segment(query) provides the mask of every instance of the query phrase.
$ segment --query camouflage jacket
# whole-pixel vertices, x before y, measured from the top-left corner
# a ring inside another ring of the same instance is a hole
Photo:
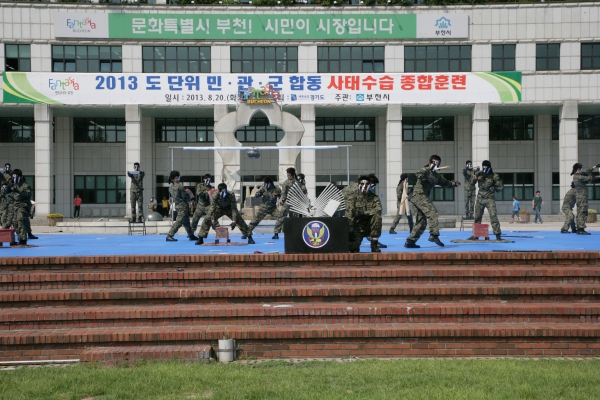
[[[358,193],[357,185],[355,184],[350,184],[341,190],[342,195],[347,206],[353,197],[357,195]]]
[[[280,189],[274,185],[268,189],[263,186],[255,193],[255,197],[262,197],[262,203],[270,207],[276,206],[278,198],[282,193]]]
[[[212,195],[211,202],[210,206],[207,212],[207,217],[212,219],[219,217],[218,212],[225,212],[230,208],[232,216],[235,219],[236,214],[240,214],[239,213],[237,205],[236,197],[234,193],[228,191],[226,196],[223,198],[220,192],[217,192]]]
[[[137,174],[131,174],[128,170],[127,174],[131,179],[131,185],[130,190],[133,191],[143,191],[143,181],[145,174],[144,170],[139,172],[141,173]]]
[[[173,203],[177,206],[182,205],[186,205],[191,200],[184,187],[182,183],[178,182],[170,183],[169,193],[173,200]]]
[[[487,174],[485,174],[481,171],[474,175],[475,176],[479,187],[478,198],[485,199],[492,199],[495,197],[495,193],[504,190],[503,184],[498,174],[496,174],[491,171]]]
[[[575,173],[573,176],[573,186],[577,191],[579,193],[585,191],[587,185],[593,181],[596,177],[592,177],[591,174],[594,169],[590,168],[580,173]]]
[[[10,195],[14,201],[14,206],[20,208],[29,208],[31,205],[31,188],[29,184],[23,180],[18,184],[13,184],[12,189]]]
[[[564,199],[563,200],[563,207],[568,206],[571,210],[575,206],[577,198],[576,193],[577,195],[577,191],[575,188],[571,188],[565,195]]]
[[[446,179],[440,174],[431,170],[429,167],[424,167],[419,170],[416,174],[417,181],[414,187],[413,192],[413,200],[415,197],[422,196],[429,197],[431,191],[435,185],[446,187],[455,185],[455,181],[450,181]]]
[[[466,192],[467,191],[471,191],[475,190],[476,182],[475,174],[473,170],[473,169],[464,168],[462,173],[465,179],[464,182]]]
[[[307,190],[305,185],[303,183],[299,183],[295,178],[291,178],[286,180],[280,185],[282,203],[285,204],[285,203],[287,199],[288,193],[292,186],[296,183],[299,185],[304,194],[307,194]]]
[[[358,193],[350,198],[346,206],[346,215],[349,220],[350,226],[360,217],[358,214],[369,216],[376,215],[381,215],[382,209],[380,198],[370,191],[366,194]]]
[[[209,207],[211,199],[208,192],[214,188],[210,185],[208,186],[203,183],[199,183],[196,187],[196,197],[198,205],[199,206]]]

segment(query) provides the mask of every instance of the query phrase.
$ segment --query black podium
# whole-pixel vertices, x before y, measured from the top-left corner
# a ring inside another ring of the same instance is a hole
[[[349,233],[348,222],[346,218],[336,217],[308,218],[303,217],[301,218],[286,218],[283,226],[284,237],[285,253],[290,253],[294,254],[303,253],[347,253],[349,250]]]

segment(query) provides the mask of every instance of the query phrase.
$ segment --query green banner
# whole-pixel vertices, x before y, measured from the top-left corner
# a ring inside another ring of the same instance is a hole
[[[417,16],[413,14],[343,14],[325,15],[295,14],[289,15],[269,14],[139,14],[109,13],[109,38],[149,39],[206,40],[296,40],[332,39],[361,40],[384,39],[412,39],[417,37]]]

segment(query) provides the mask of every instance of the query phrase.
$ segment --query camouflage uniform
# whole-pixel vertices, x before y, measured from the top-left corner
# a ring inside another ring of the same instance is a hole
[[[234,193],[228,191],[226,196],[224,199],[219,192],[213,194],[209,208],[201,226],[199,236],[202,238],[207,236],[213,219],[216,223],[218,218],[220,218],[225,215],[231,219],[237,225],[244,236],[250,236],[251,232],[242,217],[238,209],[237,204],[236,197]]]
[[[391,225],[390,230],[395,230],[396,227],[404,214],[401,211],[401,204],[404,188],[404,182],[400,182],[397,187],[397,213]],[[407,209],[405,215],[406,215],[409,227],[409,231],[412,231],[413,225],[414,227],[412,215],[410,214],[410,210]],[[408,193],[408,202],[412,198],[412,194]]]
[[[411,202],[416,213],[416,219],[415,224],[407,240],[411,240],[415,242],[420,238],[429,223],[430,230],[430,234],[434,236],[439,236],[438,218],[438,214],[437,210],[429,198],[430,193],[436,184],[443,187],[456,185],[456,181],[449,181],[440,174],[431,170],[429,167],[423,167],[416,174],[417,181],[414,187],[413,194]]]
[[[189,217],[189,207],[188,205],[190,198],[181,182],[174,182],[170,184],[169,192],[177,212],[177,217],[168,234],[170,237],[174,236],[182,225],[183,225],[189,237],[193,237],[193,230],[191,229]]]
[[[9,228],[12,226],[16,226],[14,207],[14,200],[8,191],[3,195],[5,202],[5,210],[2,215],[1,226],[3,229]],[[8,173],[4,172],[2,175],[8,187],[12,187],[12,175]]]
[[[357,191],[356,195],[352,196],[347,204],[346,215],[348,219],[350,236],[350,251],[354,252],[358,251],[363,238],[370,237],[377,240],[381,235],[382,223],[382,210],[380,198],[370,191],[366,194],[360,193]]]
[[[482,172],[478,172],[475,176],[479,188],[475,210],[474,223],[481,223],[485,207],[486,209],[487,207],[494,235],[501,235],[501,230],[499,221],[497,216],[497,212],[495,200],[495,192],[503,191],[503,184],[498,174],[493,173],[492,169],[487,175]]]
[[[3,227],[6,216],[7,218],[8,208],[8,204],[7,199],[5,194],[0,192],[0,227]],[[6,175],[7,174],[4,173],[0,174],[0,188],[3,186],[8,185],[9,182],[6,179]]]
[[[196,198],[197,204],[191,222],[192,231],[196,231],[199,221],[201,217],[206,215],[209,207],[210,203],[209,191],[213,189],[213,187],[209,185],[208,186],[203,183],[199,183],[196,187]]]
[[[128,171],[127,174],[131,179],[130,196],[131,216],[134,220],[136,217],[136,202],[139,213],[139,217],[143,217],[143,181],[145,174],[142,170],[139,174],[132,174]]]
[[[576,203],[576,192],[577,192],[575,188],[571,188],[566,194],[564,198],[561,210],[565,215],[565,222],[562,228],[563,231],[567,231],[571,226],[572,231],[576,232],[577,229],[575,225],[575,220],[574,218],[573,209]]]
[[[581,230],[586,228],[586,222],[588,214],[588,202],[586,186],[596,178],[591,176],[593,169],[591,168],[573,175],[573,187],[575,188],[576,192],[577,217],[576,219],[577,229]]]
[[[16,215],[14,219],[15,223],[15,229],[18,235],[20,242],[26,242],[28,237],[29,215],[29,210],[31,206],[31,189],[28,183],[23,178],[19,184],[15,184],[11,187],[11,191],[9,195],[13,200],[14,211]]]
[[[277,200],[282,194],[280,189],[274,185],[268,189],[263,186],[256,192],[255,197],[262,197],[262,203],[253,219],[249,225],[250,232],[252,232],[264,218],[267,214],[273,215],[277,208]]]
[[[281,192],[281,206],[277,210],[273,216],[273,217],[277,219],[274,229],[274,233],[277,234],[281,232],[283,228],[284,219],[288,216],[290,208],[290,204],[286,204],[288,193],[291,188],[295,183],[299,184],[304,194],[307,194],[307,190],[304,184],[299,182],[294,178],[289,178],[280,186]]]
[[[474,215],[474,211],[476,190],[475,186],[476,186],[475,174],[472,169],[464,168],[463,171],[463,175],[465,179],[464,185],[465,205],[465,212],[466,216],[470,218]]]

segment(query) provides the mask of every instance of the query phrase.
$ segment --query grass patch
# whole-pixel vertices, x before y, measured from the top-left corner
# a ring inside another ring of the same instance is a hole
[[[250,364],[196,364],[175,362],[163,363],[145,363],[129,367],[104,367],[97,365],[80,365],[62,368],[23,368],[13,371],[0,371],[0,399],[72,399],[76,400],[133,399],[466,399],[600,399],[600,360],[569,361],[561,360],[477,360],[419,359],[415,360],[371,360],[352,362],[311,362],[293,363],[278,361]]]

